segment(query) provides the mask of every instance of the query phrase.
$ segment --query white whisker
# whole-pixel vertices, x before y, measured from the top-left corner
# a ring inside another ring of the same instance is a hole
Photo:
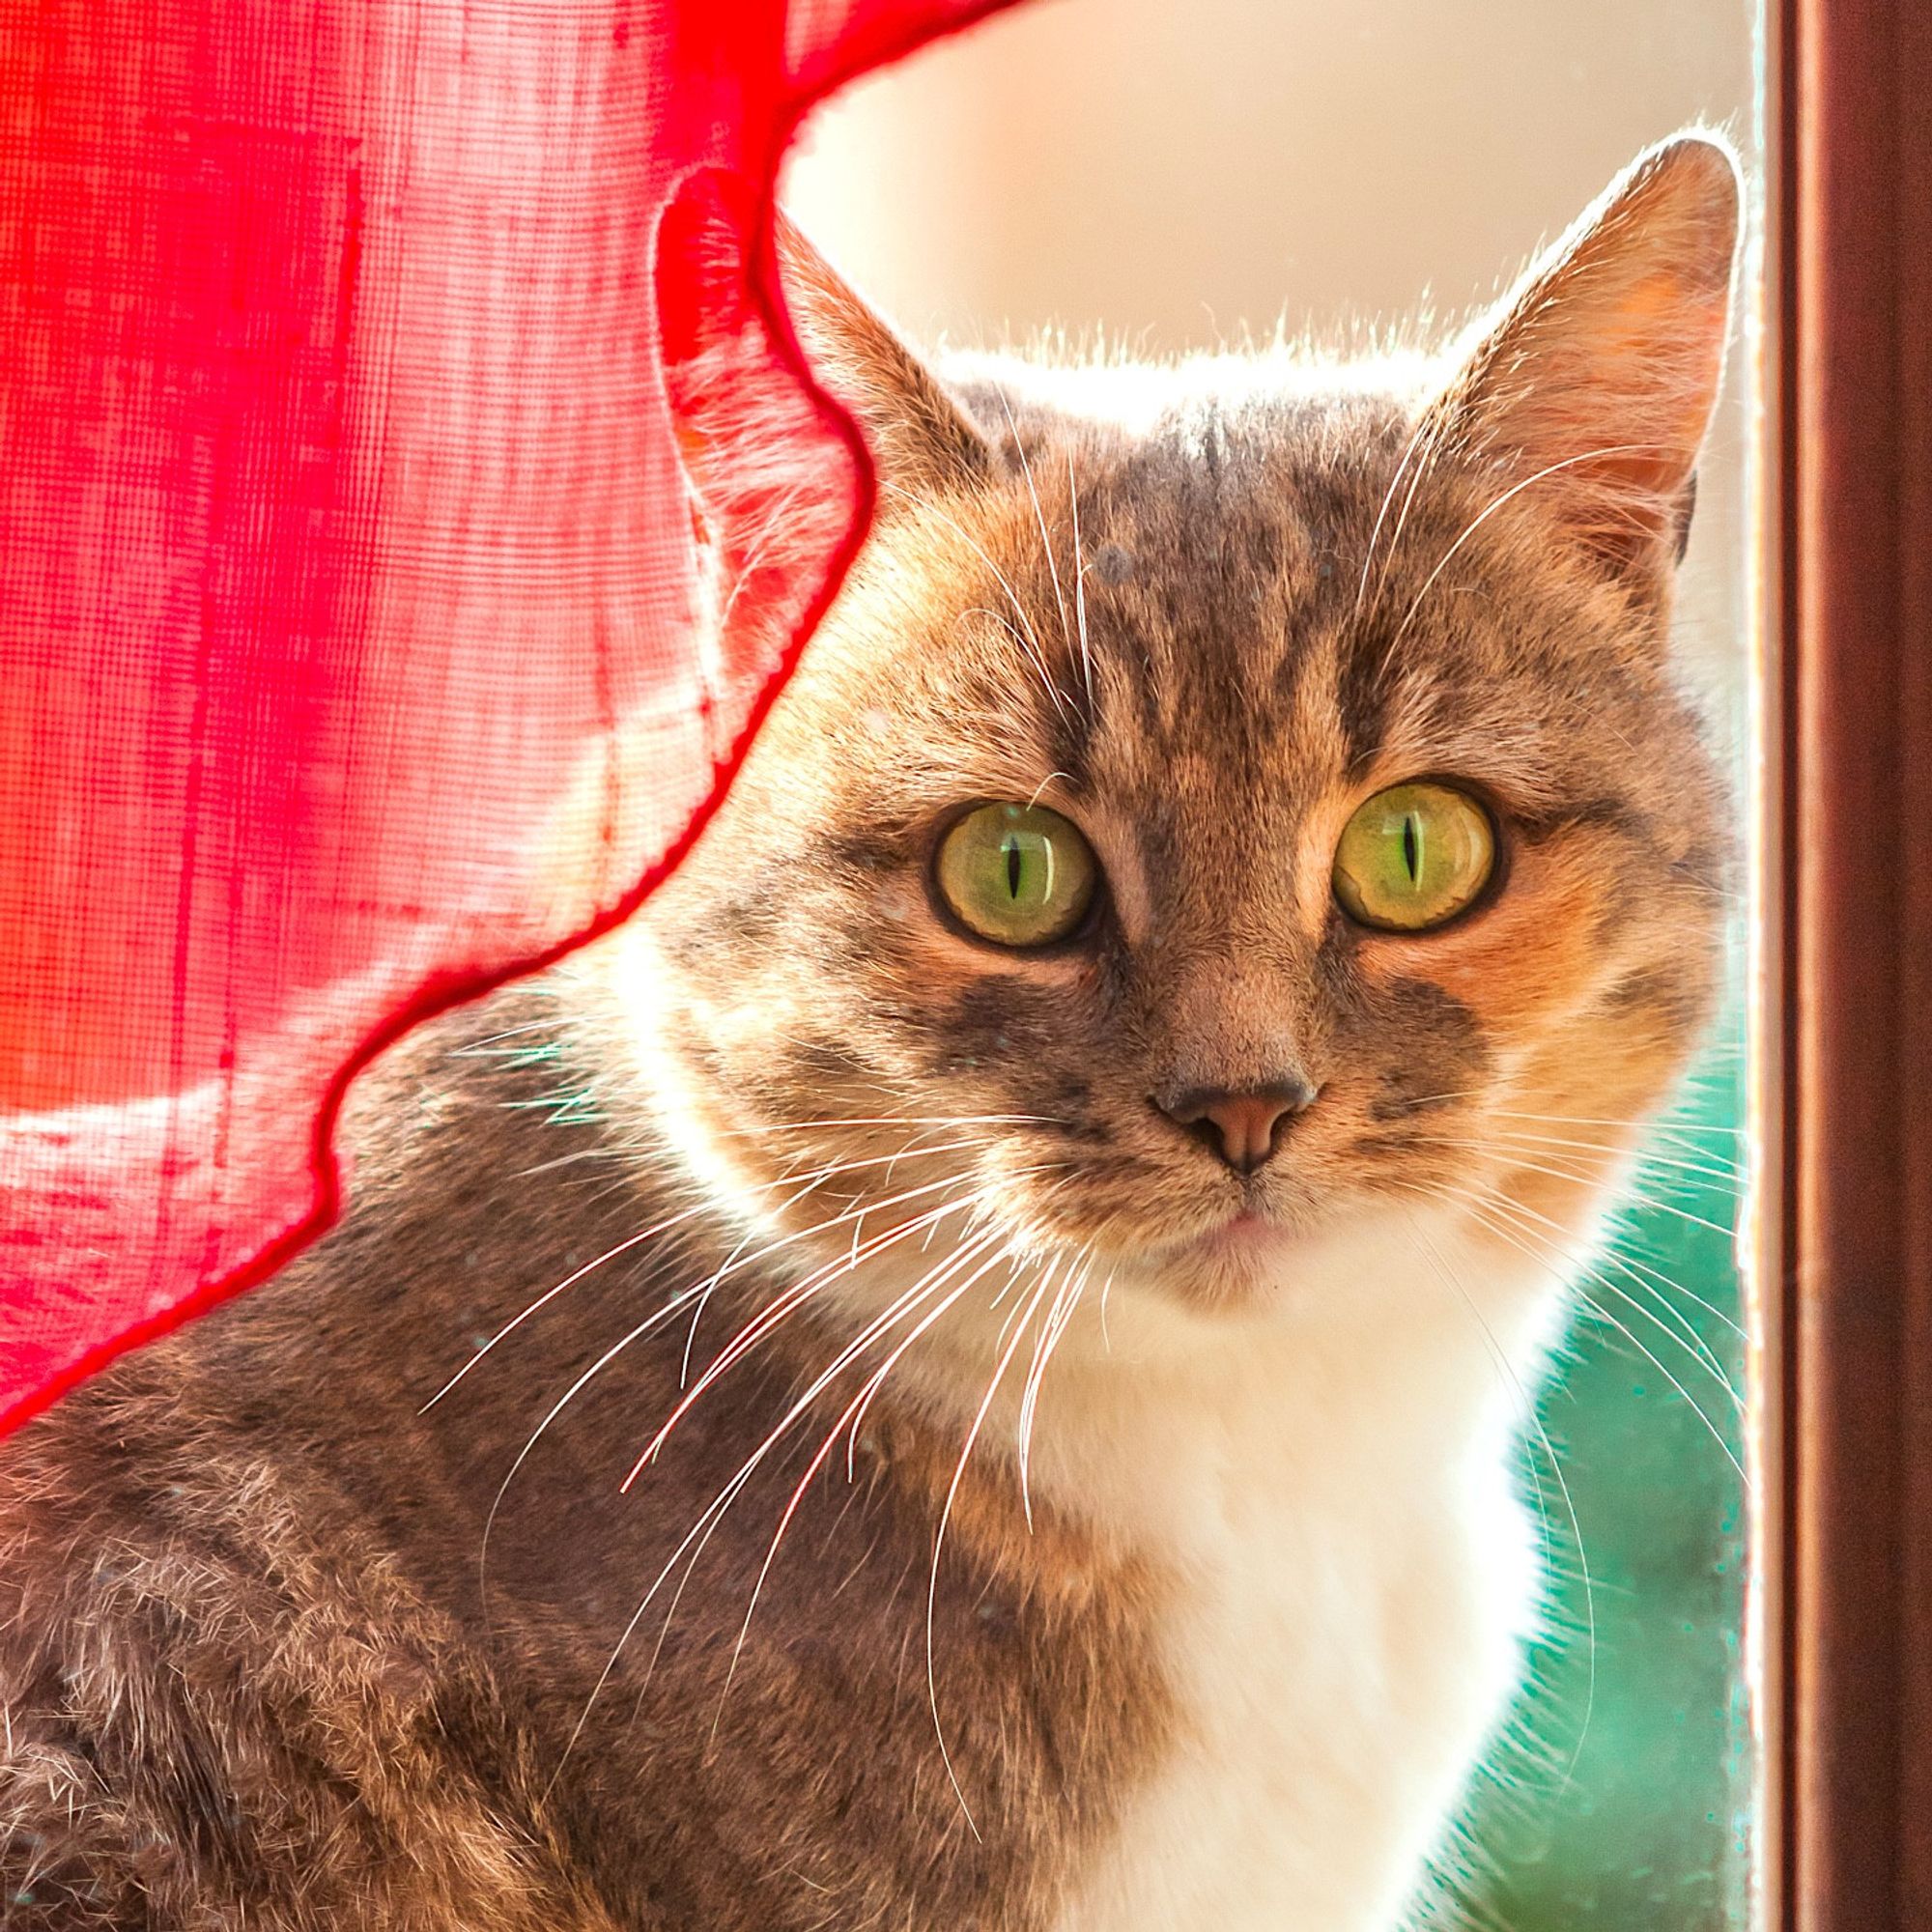
[[[1076,1271],[1070,1267],[1049,1309],[1023,1389],[1018,1421],[1018,1471],[1024,1520],[1030,1532],[1033,1527],[1030,1489],[1031,1455],[1037,1406],[1044,1376],[1053,1353],[1076,1311],[1091,1271],[1094,1250],[1089,1242]]]
[[[492,1336],[422,1406],[418,1413],[426,1413],[457,1386],[498,1344],[558,1295],[596,1269],[624,1253],[657,1237],[704,1210],[701,1202],[619,1242],[577,1269],[534,1300]]]
[[[658,1591],[689,1550],[693,1552],[692,1568],[718,1522],[769,1453],[811,1405],[828,1381],[853,1357],[854,1343],[801,1395],[685,1535],[644,1593],[624,1629],[587,1696],[546,1789],[554,1788],[599,1698]],[[866,1328],[865,1338],[875,1338],[894,1318],[905,1314],[918,1291],[912,1291]],[[967,1199],[946,1204],[936,1213],[978,1205]],[[894,1232],[892,1239],[903,1238],[917,1224],[909,1224]],[[648,1459],[641,1459],[623,1486],[626,1490]],[[669,1606],[673,1615],[684,1587],[682,1582]]]
[[[1595,1270],[1579,1267],[1575,1257],[1564,1257],[1527,1226],[1512,1226],[1497,1217],[1504,1205],[1494,1194],[1480,1194],[1432,1179],[1425,1185],[1440,1199],[1462,1201],[1474,1219],[1492,1235],[1562,1282],[1588,1308],[1616,1330],[1669,1382],[1701,1422],[1748,1492],[1754,1488],[1748,1474],[1710,1416],[1686,1386],[1632,1330],[1580,1286],[1586,1278],[1620,1293]],[[1736,1392],[1719,1375],[1726,1393],[1736,1400]]]
[[[1092,658],[1084,592],[1085,566],[1083,561],[1077,488],[1072,451],[1067,451],[1067,475],[1074,558],[1074,590],[1077,637],[1088,704],[1089,720],[1094,720],[1095,704]]]
[[[1048,695],[1062,718],[1071,721],[1062,694],[1053,678],[1044,651],[1030,615],[1008,578],[985,550],[955,520],[928,498],[923,498],[883,477],[878,487],[900,497],[920,510],[941,522],[973,550],[993,576],[1017,615]]]
[[[901,1358],[987,1272],[1010,1256],[997,1251],[923,1314],[854,1397],[829,1430],[785,1504],[753,1589],[733,1651],[713,1728],[714,1735],[732,1683],[759,1597],[784,1536],[810,1485],[842,1435],[848,1436],[848,1480],[852,1480],[852,1457],[860,1428],[871,1401]],[[991,1231],[976,1244],[963,1247],[900,1299],[908,1308],[932,1293],[947,1274],[1003,1239],[997,1231]],[[827,1374],[827,1382],[875,1338],[869,1330],[866,1341],[845,1350]]]
[[[1035,1291],[1024,1317],[1000,1355],[985,1393],[971,1425],[942,1508],[929,1575],[925,1621],[925,1657],[928,1698],[943,1764],[965,1820],[976,1840],[980,1836],[954,1769],[938,1707],[934,1641],[938,1576],[948,1524],[970,1457],[1012,1357],[1046,1292],[1043,1284]]]
[[[1015,449],[1042,540],[1042,547],[1059,613],[1063,642],[1070,642],[1065,605],[1052,542],[1023,440],[1020,436],[1008,396],[1002,387],[998,393],[1013,438]]]
[[[682,1396],[619,1486],[626,1492],[646,1465],[657,1458],[680,1421],[718,1380],[823,1288],[854,1271],[859,1265],[944,1216],[976,1206],[970,1196],[950,1201],[923,1215],[868,1237],[786,1289],[748,1322]]]
[[[1379,504],[1365,550],[1351,617],[1356,620],[1361,619],[1369,574],[1383,523],[1411,458],[1423,438],[1430,433],[1432,418],[1426,413],[1419,416],[1406,440],[1387,489]]]
[[[1513,1390],[1521,1418],[1540,1442],[1559,1490],[1571,1524],[1583,1594],[1587,1631],[1587,1681],[1584,1712],[1560,1789],[1568,1789],[1590,1726],[1597,1690],[1598,1637],[1594,1587],[1577,1508],[1558,1457],[1532,1400],[1515,1373],[1488,1322],[1463,1281],[1430,1236],[1410,1216],[1410,1229],[1444,1280],[1455,1290],[1482,1332],[1493,1364]],[[1548,1531],[1547,1501],[1532,1460],[1530,1464],[1547,1539]]]
[[[1471,521],[1435,564],[1408,608],[1384,652],[1381,668],[1385,673],[1408,627],[1424,600],[1451,560],[1487,521],[1528,488],[1560,471],[1608,456],[1647,452],[1661,447],[1653,443],[1634,443],[1598,447],[1561,459],[1543,468],[1499,494]]]

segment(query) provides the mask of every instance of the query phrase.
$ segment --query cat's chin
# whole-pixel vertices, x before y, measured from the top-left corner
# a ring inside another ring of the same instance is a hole
[[[1162,1249],[1155,1271],[1163,1288],[1200,1306],[1243,1309],[1282,1293],[1294,1277],[1296,1254],[1308,1245],[1308,1232],[1249,1209],[1242,1209],[1203,1231]]]

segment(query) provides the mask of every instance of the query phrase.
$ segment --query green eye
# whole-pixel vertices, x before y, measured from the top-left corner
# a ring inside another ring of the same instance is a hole
[[[1333,891],[1346,911],[1364,925],[1396,931],[1420,931],[1442,924],[1474,901],[1494,868],[1494,837],[1488,813],[1469,795],[1441,783],[1412,782],[1394,786],[1371,797],[1352,814],[1340,838],[1333,865]]]
[[[1043,807],[994,803],[968,811],[947,834],[936,856],[935,876],[939,892],[955,917],[973,932],[989,941],[1014,948],[1040,947],[1065,937],[1077,927],[1093,903],[1099,878],[1098,867],[1085,838],[1066,818]]]

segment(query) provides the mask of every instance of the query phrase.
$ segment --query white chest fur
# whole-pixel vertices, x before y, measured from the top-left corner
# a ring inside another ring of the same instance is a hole
[[[1382,1335],[1357,1319],[1256,1325],[1227,1348],[1176,1357],[1164,1338],[1139,1333],[1108,1357],[1078,1359],[1041,1400],[1036,1485],[1148,1551],[1175,1583],[1159,1638],[1180,1723],[1171,1750],[1125,1804],[1119,1829],[1080,1877],[1056,1932],[1381,1932],[1398,1923],[1477,1752],[1513,1689],[1537,1585],[1532,1536],[1508,1476],[1509,1450],[1551,1283],[1519,1281],[1479,1295],[1500,1326],[1433,1279],[1364,1287],[1359,1274],[1347,1286],[1406,1324]]]

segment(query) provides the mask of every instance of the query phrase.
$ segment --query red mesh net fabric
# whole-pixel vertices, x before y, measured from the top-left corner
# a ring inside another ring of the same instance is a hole
[[[113,1353],[267,1274],[334,1211],[327,1129],[349,1070],[412,1020],[620,917],[675,857],[719,791],[862,526],[871,487],[849,425],[803,381],[756,238],[780,150],[810,101],[860,68],[988,9],[986,0],[45,0],[0,21],[0,1427],[26,1416]],[[668,334],[734,344],[725,378],[756,392],[772,435],[850,479],[838,526],[757,582],[755,618],[700,649],[690,518],[668,416],[659,313]],[[744,220],[721,268],[719,208]]]

